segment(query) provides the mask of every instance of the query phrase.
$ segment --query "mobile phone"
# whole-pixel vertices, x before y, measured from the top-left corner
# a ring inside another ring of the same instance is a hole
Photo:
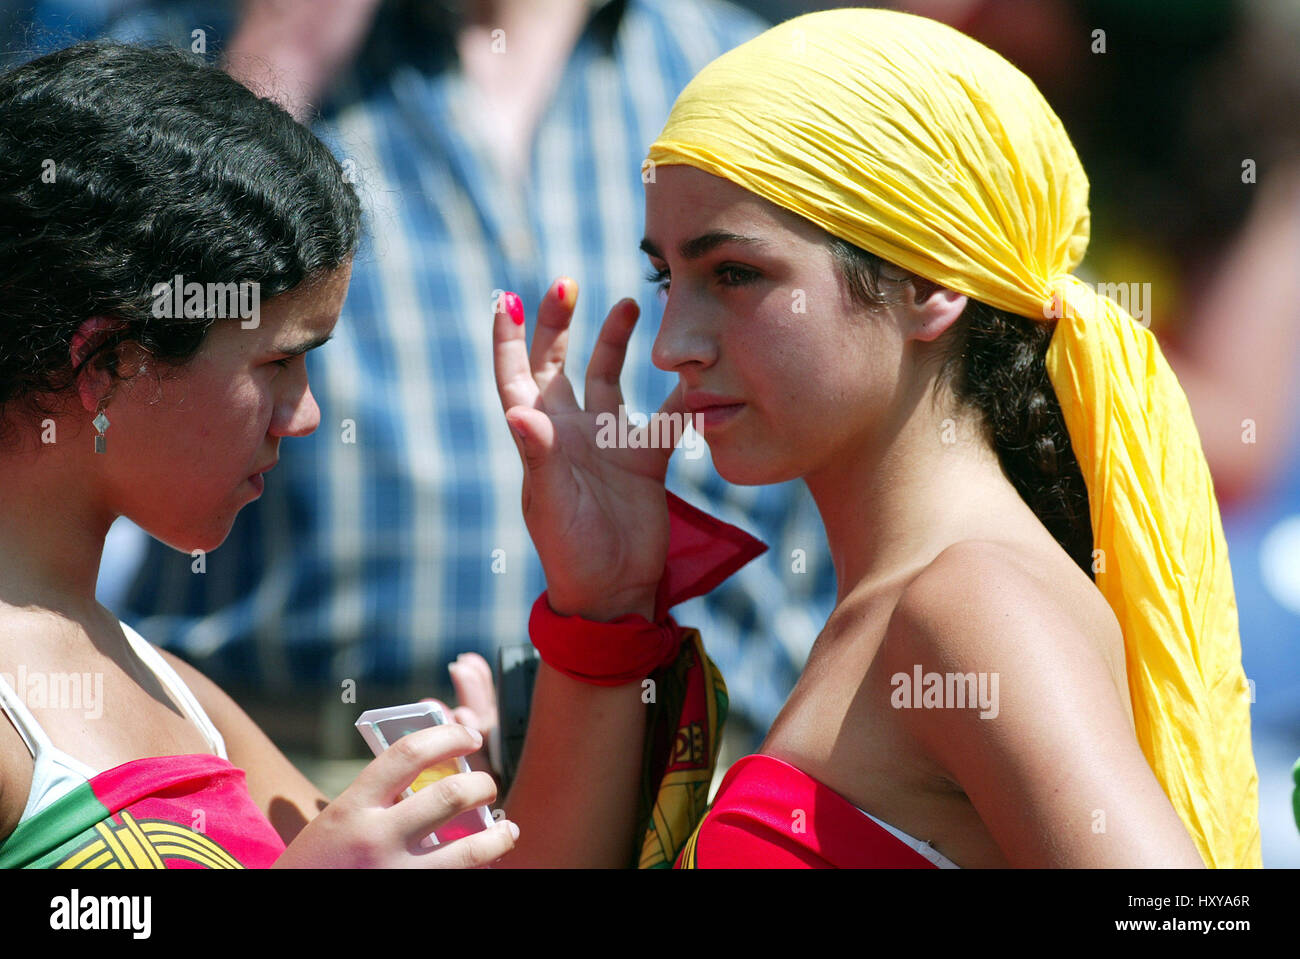
[[[448,723],[445,713],[435,702],[420,702],[412,704],[368,710],[354,723],[374,754],[378,756],[401,737],[418,730]],[[493,816],[485,804],[460,814],[437,828],[422,844],[437,845],[481,831],[493,825]],[[423,770],[402,795],[408,797],[418,790],[447,776],[471,771],[463,756],[449,758]]]

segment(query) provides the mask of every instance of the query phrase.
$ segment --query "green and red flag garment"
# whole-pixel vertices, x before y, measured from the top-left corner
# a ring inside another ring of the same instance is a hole
[[[0,846],[0,868],[76,868],[99,869],[166,868],[263,868],[271,866],[284,851],[284,843],[248,793],[244,771],[214,755],[195,754],[134,760],[101,773],[18,826]]]

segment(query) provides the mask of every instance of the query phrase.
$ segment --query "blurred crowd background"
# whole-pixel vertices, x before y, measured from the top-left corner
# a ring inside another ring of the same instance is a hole
[[[344,786],[367,753],[350,725],[362,709],[451,694],[446,665],[459,653],[526,641],[526,608],[544,585],[518,512],[519,467],[496,400],[487,341],[494,291],[516,289],[530,313],[553,278],[568,273],[582,285],[569,369],[582,370],[603,313],[622,295],[636,295],[644,313],[627,361],[629,406],[652,412],[672,382],[648,363],[660,303],[642,274],[640,161],[678,91],[709,60],[778,20],[839,4],[705,0],[174,0],[0,2],[0,68],[99,34],[183,46],[220,62],[251,86],[279,99],[330,143],[358,185],[370,222],[335,342],[308,360],[323,420],[317,436],[289,444],[262,500],[245,510],[204,571],[120,523],[106,550],[101,597],[148,638],[188,658],[231,692],[313,780]],[[1080,277],[1149,291],[1146,316],[1187,392],[1219,494],[1236,588],[1260,789],[1264,865],[1300,867],[1300,839],[1291,809],[1292,769],[1300,748],[1300,0],[902,0],[886,5],[946,21],[1008,57],[1035,81],[1061,117],[1091,178],[1092,240]],[[755,749],[789,691],[834,597],[833,578],[813,504],[797,485],[741,490],[677,456],[669,486],[774,545],[760,563],[713,596],[680,608],[678,621],[699,625],[728,681],[734,711],[724,761]]]

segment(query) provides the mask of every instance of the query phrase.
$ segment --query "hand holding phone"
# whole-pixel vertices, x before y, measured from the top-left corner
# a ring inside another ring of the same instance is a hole
[[[377,757],[401,737],[418,730],[448,723],[445,713],[435,702],[420,702],[407,705],[368,710],[354,724]],[[481,805],[468,812],[462,813],[436,829],[426,839],[426,845],[439,845],[490,828],[493,824],[492,814],[486,805]],[[448,776],[471,771],[462,755],[443,760],[423,770],[402,794],[405,799],[423,788]]]
[[[483,811],[498,797],[494,782],[487,773],[473,772],[412,791],[422,773],[439,766],[450,757],[463,756],[481,748],[484,740],[476,731],[457,724],[439,725],[435,722],[402,737],[397,730],[388,730],[401,743],[398,749],[384,748],[379,737],[366,736],[378,754],[347,787],[302,828],[275,863],[275,868],[472,868],[489,866],[514,848],[520,832],[514,824],[503,821],[483,830]],[[444,828],[467,813],[473,825],[444,832]],[[435,847],[430,831],[444,839]]]

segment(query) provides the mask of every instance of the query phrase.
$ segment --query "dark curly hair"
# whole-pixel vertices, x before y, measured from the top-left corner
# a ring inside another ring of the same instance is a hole
[[[1035,321],[969,299],[962,315],[947,335],[949,345],[941,357],[939,380],[951,384],[956,400],[980,412],[986,436],[1016,490],[1068,555],[1093,579],[1093,544],[1088,495],[1064,422],[1060,406],[1046,372],[1045,358],[1056,324]],[[908,274],[896,279],[882,275],[888,262],[828,233],[828,241],[841,281],[856,304],[867,310],[893,302],[881,285],[920,279]]]
[[[116,347],[130,339],[173,368],[195,356],[214,318],[155,318],[153,288],[179,274],[189,283],[258,283],[262,302],[341,266],[356,250],[362,229],[359,198],[328,149],[276,103],[260,98],[213,65],[179,50],[92,40],[43,56],[0,76],[0,388],[0,423],[16,403],[40,415],[51,397],[71,389],[81,368],[71,368],[70,347],[74,333],[89,316],[106,315],[122,324],[84,363],[96,362],[116,374]]]

